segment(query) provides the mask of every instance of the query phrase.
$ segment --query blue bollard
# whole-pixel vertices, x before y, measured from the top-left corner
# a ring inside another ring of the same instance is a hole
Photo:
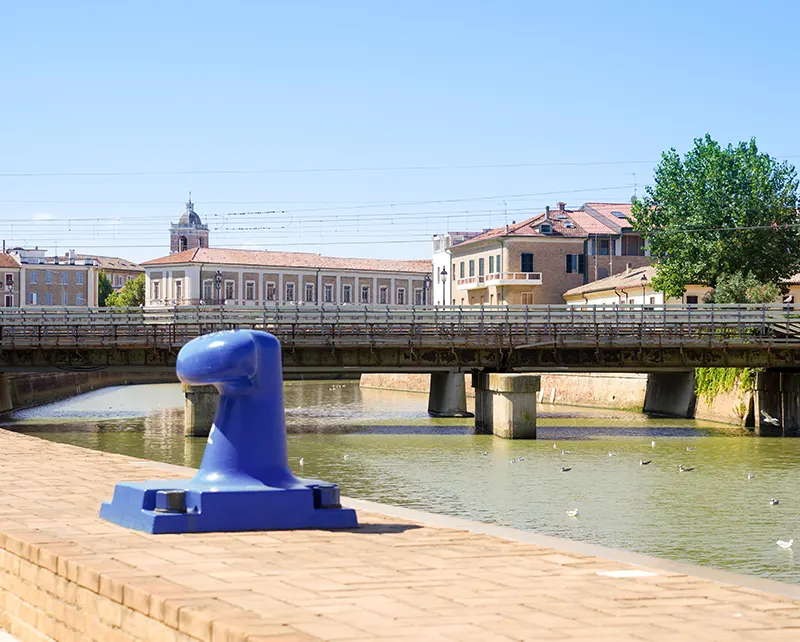
[[[282,385],[281,354],[279,340],[264,331],[239,330],[209,334],[193,340],[183,347],[178,356],[176,370],[181,381],[190,385],[214,385],[220,393],[219,406],[198,473],[190,480],[158,480],[117,483],[112,501],[101,504],[100,517],[126,527],[150,533],[212,532],[317,528],[352,528],[357,526],[356,511],[340,508],[338,486],[326,482],[296,478],[288,468]]]

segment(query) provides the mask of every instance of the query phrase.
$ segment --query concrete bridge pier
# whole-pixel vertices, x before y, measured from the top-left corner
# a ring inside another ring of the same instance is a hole
[[[182,384],[182,390],[185,396],[185,410],[184,431],[185,437],[208,437],[218,407],[219,395],[215,387],[210,385],[194,386]]]
[[[439,372],[433,372],[430,378],[428,413],[434,417],[469,417],[474,416],[467,411],[465,378],[463,373]]]
[[[540,389],[541,380],[539,376],[525,374],[477,373],[472,376],[472,383],[475,390],[475,428],[477,434],[490,434],[507,439],[536,439],[536,420],[537,394]]]
[[[696,401],[694,370],[680,372],[661,372],[648,374],[647,385],[643,413],[661,416],[681,418],[693,418],[695,413]]]
[[[784,372],[768,369],[756,374],[756,388],[754,398],[755,431],[758,436],[769,437],[787,437],[800,436],[800,373],[792,372]]]

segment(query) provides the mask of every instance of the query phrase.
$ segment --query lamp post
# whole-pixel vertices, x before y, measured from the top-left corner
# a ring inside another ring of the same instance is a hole
[[[222,273],[218,270],[215,276],[215,282],[217,297],[217,304],[221,306],[221,300],[220,295],[222,283]]]
[[[443,305],[447,306],[446,293],[446,289],[445,287],[447,280],[448,273],[443,265],[439,274],[439,278],[442,285],[442,297]]]
[[[429,305],[429,295],[432,281],[431,274],[426,274],[424,278],[423,303],[423,305]]]
[[[642,291],[642,305],[646,304],[645,303],[645,295],[647,283],[648,280],[646,275],[643,275],[641,279]]]
[[[5,302],[7,307],[12,307],[13,304],[13,287],[14,283],[13,278],[13,274],[8,274],[6,277],[6,284],[5,282],[6,290],[8,295]],[[12,304],[12,305],[9,305],[9,301]]]

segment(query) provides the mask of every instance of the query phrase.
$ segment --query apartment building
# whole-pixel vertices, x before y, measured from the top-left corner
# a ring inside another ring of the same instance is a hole
[[[452,299],[452,286],[453,282],[448,271],[451,264],[451,248],[490,230],[486,229],[481,232],[451,232],[433,235],[433,267],[432,302],[436,305],[449,305]]]
[[[628,263],[637,268],[650,263],[644,239],[633,231],[629,220],[631,204],[627,203],[587,203],[576,209],[567,209],[565,202],[559,202],[553,211],[548,206],[544,212],[520,222],[487,231],[450,248],[451,261],[450,276],[452,292],[450,303],[454,305],[539,304],[562,304],[564,292],[609,275],[624,268]]]
[[[146,276],[146,306],[160,306],[214,304],[259,306],[274,304],[337,305],[422,305],[430,294],[432,262],[327,257],[309,253],[274,252],[197,247],[142,263]]]
[[[115,291],[119,291],[127,281],[132,280],[143,274],[144,270],[141,266],[127,259],[116,257],[77,254],[76,259],[88,260],[97,259],[97,266],[110,280]]]
[[[21,269],[20,265],[13,257],[6,253],[0,253],[0,275],[2,278],[2,302],[4,307],[15,307],[19,306],[20,298],[20,293]]]
[[[98,262],[95,258],[78,259],[74,251],[69,251],[63,256],[47,256],[46,250],[38,249],[13,248],[7,252],[13,258],[20,268],[18,295],[19,306],[98,306]]]

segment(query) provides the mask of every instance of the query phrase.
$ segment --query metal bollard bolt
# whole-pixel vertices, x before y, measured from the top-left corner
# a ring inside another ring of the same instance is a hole
[[[181,490],[160,490],[156,492],[155,511],[162,513],[186,513],[185,498],[185,491]]]

